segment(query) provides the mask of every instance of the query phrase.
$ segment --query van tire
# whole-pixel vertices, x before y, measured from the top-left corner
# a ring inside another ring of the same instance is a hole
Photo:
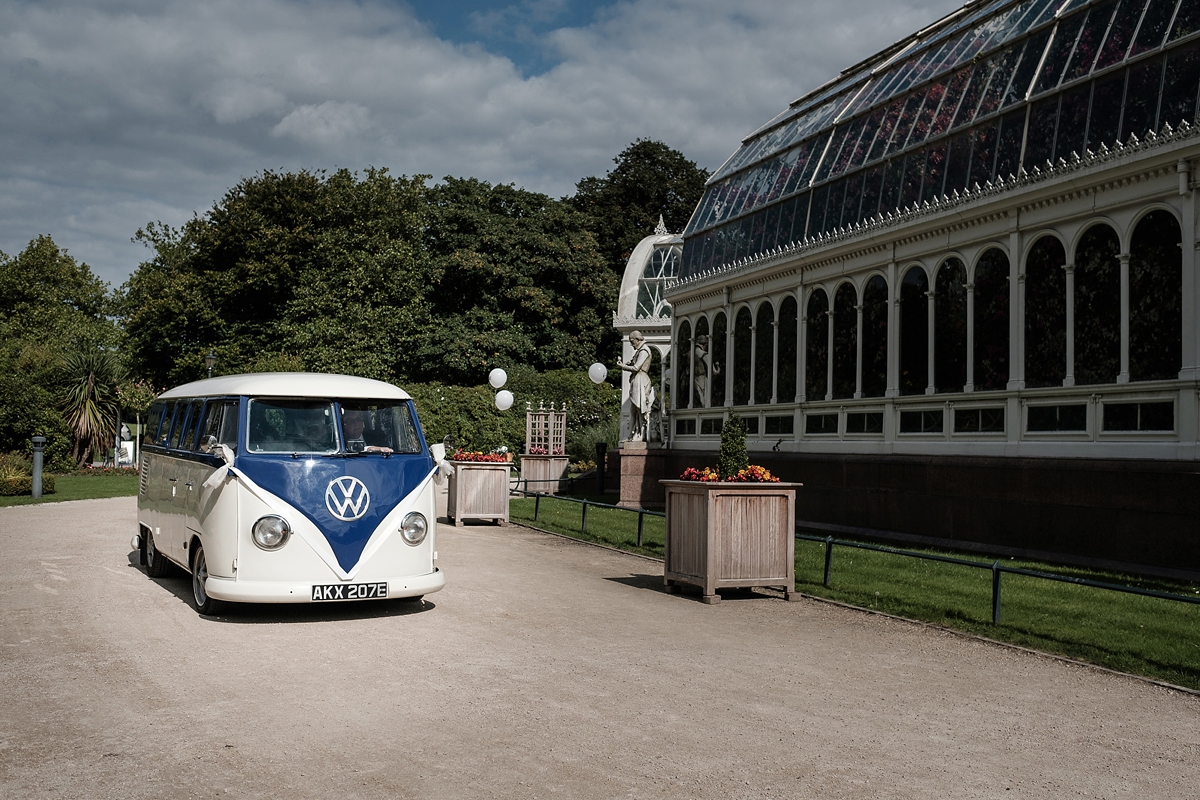
[[[170,575],[171,563],[156,547],[153,534],[149,529],[144,529],[144,545],[146,570],[148,575],[153,578],[161,578]]]
[[[196,540],[193,545],[192,564],[192,577],[193,597],[197,611],[202,615],[213,615],[221,613],[225,607],[224,603],[209,596],[205,590],[205,582],[208,576],[205,554],[202,544]]]

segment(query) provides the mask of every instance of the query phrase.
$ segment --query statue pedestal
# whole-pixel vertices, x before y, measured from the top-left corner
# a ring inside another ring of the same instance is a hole
[[[665,477],[666,451],[660,448],[651,449],[646,442],[622,442],[619,450],[620,492],[619,505],[631,508],[648,508],[657,509],[665,507],[665,488],[658,482]]]

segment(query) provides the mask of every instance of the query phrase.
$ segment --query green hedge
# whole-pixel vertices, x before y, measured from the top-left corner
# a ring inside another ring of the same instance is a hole
[[[0,496],[23,496],[32,494],[32,476],[21,475],[0,477]],[[53,475],[43,474],[42,483],[42,494],[55,494],[55,481]]]
[[[495,408],[495,393],[490,386],[462,387],[437,384],[404,384],[403,388],[412,396],[427,439],[431,443],[440,442],[447,435],[453,436],[456,445],[467,449],[485,451],[504,446],[517,453],[523,450],[525,443],[525,412],[528,403],[535,410],[542,403],[559,408],[567,402],[567,450],[573,458],[594,458],[594,441],[613,438],[609,444],[615,447],[620,407],[620,391],[608,383],[594,385],[583,370],[559,370],[540,374],[531,368],[517,367],[509,370],[509,381],[504,387],[513,393],[514,405],[504,413]]]

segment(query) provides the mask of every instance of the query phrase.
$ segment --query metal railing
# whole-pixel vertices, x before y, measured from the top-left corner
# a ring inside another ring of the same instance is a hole
[[[644,521],[647,516],[665,518],[665,513],[642,508],[631,508],[582,498],[518,489],[512,489],[513,492],[521,494],[526,497],[533,496],[535,500],[533,521],[539,521],[541,500],[544,497],[552,497],[559,500],[581,504],[581,533],[586,534],[587,530],[587,518],[589,506],[593,507],[619,510],[637,514],[637,547],[643,547]]]
[[[992,623],[998,626],[1001,622],[1002,575],[1006,573],[1155,598],[1200,605],[1200,598],[1065,575],[1004,565],[1000,561],[986,562],[936,554],[904,550],[875,544],[795,533],[795,537],[801,540],[823,543],[826,548],[825,553],[823,585],[828,588],[831,583],[833,547],[840,546],[886,553],[914,558],[988,570],[992,571]]]

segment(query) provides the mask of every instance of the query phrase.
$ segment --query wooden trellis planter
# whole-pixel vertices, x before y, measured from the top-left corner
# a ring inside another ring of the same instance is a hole
[[[521,459],[521,472],[522,486],[526,491],[553,494],[566,491],[569,460],[567,456],[523,455]]]
[[[566,404],[556,412],[553,401],[547,411],[544,402],[539,402],[539,407],[536,411],[527,403],[526,451],[521,457],[521,477],[526,491],[554,494],[566,490],[566,479],[569,463],[565,450]]]
[[[460,528],[467,519],[489,519],[500,524],[507,524],[509,520],[509,476],[511,464],[507,462],[471,462],[453,461],[454,472],[449,477],[447,501],[447,516]]]
[[[701,587],[703,601],[712,605],[720,601],[718,588],[766,586],[782,588],[788,601],[794,599],[795,499],[797,483],[747,483],[664,480],[666,507],[664,580],[668,591],[678,591],[681,583]]]

